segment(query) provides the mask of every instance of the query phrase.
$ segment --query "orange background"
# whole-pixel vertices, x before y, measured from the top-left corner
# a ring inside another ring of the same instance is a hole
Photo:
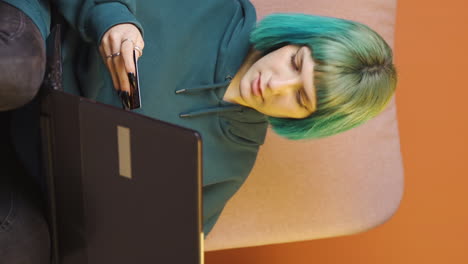
[[[277,245],[211,252],[206,254],[206,264],[257,263],[279,264],[292,263],[297,264],[324,263],[363,264],[367,263],[378,264],[396,263],[401,264],[430,263],[468,264],[468,0],[402,0],[398,2],[395,50],[396,65],[399,71],[399,82],[396,97],[401,143],[405,172],[405,194],[399,209],[392,219],[383,225],[365,233],[343,237]]]

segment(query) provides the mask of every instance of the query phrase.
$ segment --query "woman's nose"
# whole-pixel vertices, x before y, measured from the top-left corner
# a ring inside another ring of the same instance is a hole
[[[273,78],[269,80],[268,86],[269,90],[274,94],[282,93],[286,91],[288,91],[292,89],[296,89],[301,86],[300,79],[299,77],[292,77],[288,78]]]

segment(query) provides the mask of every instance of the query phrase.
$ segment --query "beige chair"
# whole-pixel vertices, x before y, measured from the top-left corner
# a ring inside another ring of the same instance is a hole
[[[403,192],[403,173],[395,105],[393,100],[387,109],[376,118],[361,126],[339,135],[328,138],[303,142],[286,141],[269,131],[265,145],[261,149],[255,166],[252,173],[244,185],[229,202],[212,232],[205,238],[205,251],[317,239],[354,234],[368,230],[389,220],[398,208]],[[365,23],[382,35],[393,46],[396,4],[396,0],[251,0],[257,8],[258,19],[269,13],[278,12],[296,12],[345,18]]]

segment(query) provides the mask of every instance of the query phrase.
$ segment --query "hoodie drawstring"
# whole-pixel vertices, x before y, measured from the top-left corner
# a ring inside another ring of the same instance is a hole
[[[185,118],[196,117],[209,114],[228,112],[235,112],[233,111],[239,112],[243,111],[244,106],[231,104],[230,105],[205,108],[198,110],[180,113],[179,116],[181,118]],[[181,89],[175,91],[176,94],[192,94],[205,91],[227,87],[230,83],[233,77],[228,76],[224,82],[200,86],[191,88]]]
[[[229,106],[226,106],[210,108],[198,110],[182,113],[178,115],[182,118],[196,117],[208,114],[218,113],[229,112],[241,112],[243,108],[243,106],[237,105],[233,105]]]
[[[214,89],[221,88],[225,87],[229,85],[231,81],[230,79],[227,80],[221,83],[218,83],[206,85],[190,88],[184,89],[180,89],[175,91],[176,94],[183,94],[181,93],[190,94],[194,93]]]

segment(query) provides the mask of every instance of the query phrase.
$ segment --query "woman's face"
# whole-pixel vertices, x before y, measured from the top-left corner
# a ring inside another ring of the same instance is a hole
[[[315,89],[313,81],[314,71],[314,63],[311,54],[311,50],[305,46],[288,45],[274,51],[262,57],[253,64],[246,72],[240,81],[239,89],[239,93],[246,105],[268,116],[286,118],[306,118],[316,110],[316,102]]]

